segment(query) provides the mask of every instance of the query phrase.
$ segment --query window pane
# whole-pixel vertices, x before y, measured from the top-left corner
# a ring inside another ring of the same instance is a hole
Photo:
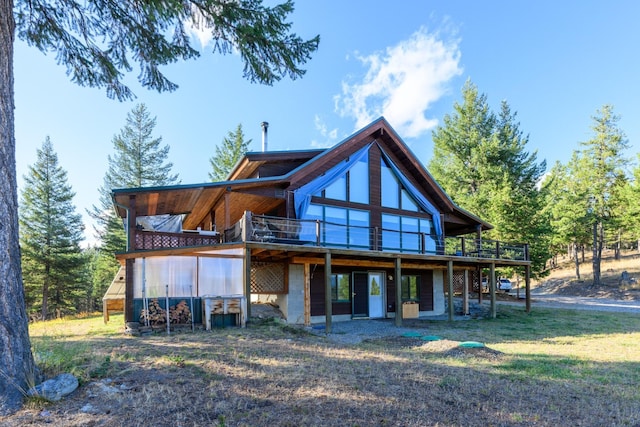
[[[382,214],[382,244],[383,250],[400,250],[401,247],[400,242],[400,217],[395,215]]]
[[[418,292],[420,280],[419,276],[415,276],[402,276],[401,281],[401,292],[403,300],[412,300],[416,301],[419,300]]]
[[[381,203],[383,207],[399,208],[399,185],[397,180],[390,168],[386,165],[384,161],[381,161]]]
[[[367,155],[362,159],[355,163],[349,172],[349,198],[352,202],[368,204],[369,202],[369,178],[368,155]]]
[[[436,253],[436,243],[435,239],[431,235],[431,220],[425,219],[420,219],[420,231],[425,234],[425,253]]]
[[[325,188],[325,198],[335,199],[338,200],[345,201],[347,200],[346,183],[346,175],[343,175],[334,182]]]
[[[324,240],[325,244],[346,245],[347,243],[347,209],[325,206],[325,217]]]
[[[341,274],[331,274],[331,284],[332,300],[335,301],[346,302],[350,301],[350,290],[349,275]]]
[[[416,252],[420,250],[420,245],[421,237],[419,233],[419,225],[418,218],[404,217],[401,218],[402,240],[402,247],[403,251],[416,251]]]
[[[349,210],[349,247],[353,246],[365,248],[370,248],[369,227],[369,211]]]
[[[310,204],[303,218],[306,221],[302,221],[301,225],[300,236],[300,240],[305,241],[312,242],[316,242],[316,225],[315,220],[323,221],[323,207],[319,205]]]
[[[404,210],[418,212],[418,206],[414,200],[407,191],[408,190],[402,189],[401,192],[401,208]]]

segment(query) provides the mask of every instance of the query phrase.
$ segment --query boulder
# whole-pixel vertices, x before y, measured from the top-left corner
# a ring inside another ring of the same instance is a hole
[[[50,401],[58,401],[71,393],[77,389],[79,385],[77,378],[71,374],[67,373],[63,373],[32,388],[28,392],[28,396],[39,396]]]

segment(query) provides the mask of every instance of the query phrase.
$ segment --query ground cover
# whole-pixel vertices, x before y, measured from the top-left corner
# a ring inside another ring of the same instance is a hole
[[[271,321],[256,321],[245,329],[236,328],[134,337],[122,334],[122,316],[114,316],[107,326],[100,317],[34,323],[30,328],[35,356],[48,377],[60,372],[72,372],[81,380],[81,387],[62,402],[48,403],[31,399],[25,409],[10,417],[0,418],[0,425],[205,426],[389,425],[393,426],[464,425],[476,426],[561,425],[640,425],[640,315],[541,309],[528,314],[519,307],[500,307],[498,318],[455,322],[414,320],[404,325],[441,339],[425,341],[421,336],[405,336],[399,333],[368,339],[356,345],[339,344],[305,330]],[[463,348],[458,345],[465,340],[485,343],[484,348]]]

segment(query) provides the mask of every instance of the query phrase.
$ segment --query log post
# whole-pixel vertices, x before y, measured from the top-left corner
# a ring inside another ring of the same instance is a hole
[[[310,318],[310,284],[311,280],[310,273],[310,264],[306,263],[304,265],[304,325],[308,327],[311,323]]]
[[[327,334],[331,333],[332,323],[332,311],[331,278],[332,274],[331,261],[331,254],[329,250],[325,254],[325,333]]]
[[[528,264],[525,268],[525,310],[527,313],[531,312],[531,297],[530,276],[530,267]]]
[[[395,260],[395,276],[396,290],[395,294],[396,306],[395,321],[395,325],[399,327],[402,326],[403,315],[402,310],[402,295],[401,264],[401,260],[399,256]]]
[[[490,288],[490,301],[491,317],[495,319],[497,317],[496,298],[496,285],[495,268],[495,264],[493,261],[490,265],[490,282],[489,280]]]
[[[447,278],[448,300],[448,319],[450,322],[454,320],[454,316],[455,310],[454,311],[453,284],[453,261],[449,260],[447,264],[447,273],[448,277]]]

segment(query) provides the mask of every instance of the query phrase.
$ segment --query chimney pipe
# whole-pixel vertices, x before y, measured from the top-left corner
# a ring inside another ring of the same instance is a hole
[[[267,137],[268,127],[269,123],[265,121],[261,123],[262,131],[262,152],[266,152],[267,150]]]

